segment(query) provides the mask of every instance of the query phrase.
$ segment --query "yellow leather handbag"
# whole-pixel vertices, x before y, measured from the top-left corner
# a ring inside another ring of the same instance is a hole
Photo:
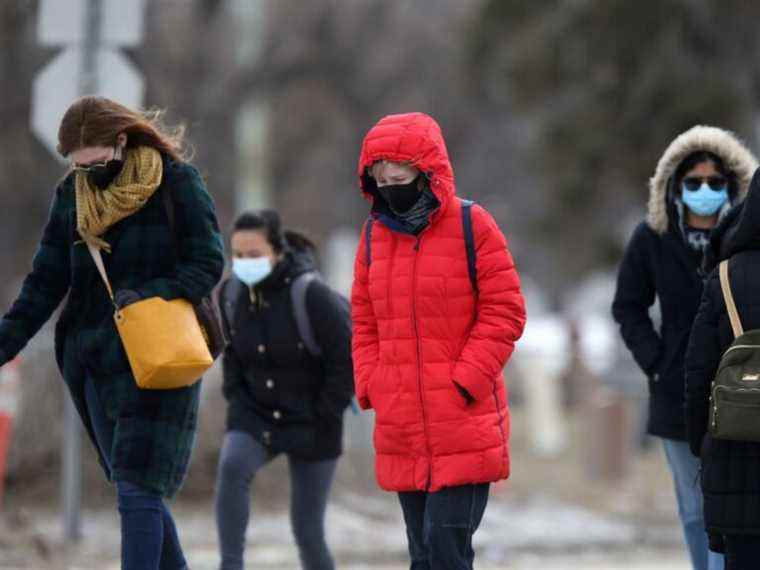
[[[191,302],[184,299],[167,301],[159,297],[153,297],[139,301],[122,308],[116,306],[112,289],[99,249],[89,244],[89,249],[115,307],[114,320],[137,384],[142,389],[160,390],[181,388],[194,384],[214,362]]]

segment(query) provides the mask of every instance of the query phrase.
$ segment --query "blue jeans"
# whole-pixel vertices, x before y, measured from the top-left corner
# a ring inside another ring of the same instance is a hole
[[[250,504],[250,486],[255,474],[272,459],[267,449],[246,432],[230,431],[225,434],[218,469],[215,505],[218,535],[221,552],[221,570],[242,570],[244,566],[245,535],[249,520]],[[291,524],[298,548],[302,567],[306,570],[334,570],[335,566],[325,539],[324,522],[328,498],[338,460],[306,461],[289,455],[291,487]]]
[[[473,570],[474,552],[472,545],[472,538],[482,519],[487,504],[490,484],[485,484],[450,487],[434,493],[418,492],[400,492],[399,497],[405,521],[411,562],[410,570]]]
[[[172,515],[164,503],[160,495],[127,481],[116,480],[116,485],[121,524],[122,543],[121,560],[123,570],[187,570],[187,565],[180,544]],[[98,397],[92,378],[87,378],[85,384],[85,394],[89,417],[93,427],[98,446],[110,469],[111,463],[111,454],[115,425],[106,415]]]
[[[666,439],[662,439],[665,454],[673,477],[679,512],[679,516],[682,524],[685,540],[694,570],[724,570],[724,556],[708,550],[708,540],[703,515],[703,500],[700,485],[699,476],[700,460],[692,455],[687,442]]]

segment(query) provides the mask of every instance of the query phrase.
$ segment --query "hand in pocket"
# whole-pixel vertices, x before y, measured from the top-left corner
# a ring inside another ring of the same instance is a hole
[[[470,393],[455,380],[451,380],[459,396],[464,408],[475,402],[475,400]]]

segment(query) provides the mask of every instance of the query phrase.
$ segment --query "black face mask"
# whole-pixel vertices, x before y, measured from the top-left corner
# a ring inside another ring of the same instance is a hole
[[[403,214],[412,208],[420,198],[421,194],[418,183],[419,176],[409,183],[383,186],[378,188],[379,193],[388,203],[391,209],[394,213]]]
[[[120,159],[112,159],[101,165],[97,165],[89,168],[87,174],[91,183],[100,189],[105,189],[111,184],[121,171],[123,167],[124,161]]]

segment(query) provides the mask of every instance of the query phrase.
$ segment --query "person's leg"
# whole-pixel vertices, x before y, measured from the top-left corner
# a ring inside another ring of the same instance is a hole
[[[707,535],[703,515],[703,501],[700,485],[699,476],[700,460],[692,455],[687,442],[663,439],[663,446],[672,475],[677,499],[679,514],[683,529],[685,541],[688,548],[694,570],[724,570],[723,555],[709,551]]]
[[[187,564],[182,549],[174,520],[170,510],[166,504],[162,502],[163,511],[162,515],[163,533],[163,539],[159,569],[164,570],[187,569]]]
[[[304,461],[289,455],[291,487],[291,506],[290,511],[292,528],[298,547],[303,570],[334,570],[335,566],[325,538],[324,521],[329,494],[332,484],[337,463],[336,459],[321,461]]]
[[[428,493],[422,492],[400,492],[398,494],[404,517],[408,542],[408,547],[411,561],[410,570],[432,570],[429,561],[429,551],[427,541],[427,530],[425,524],[425,512]]]
[[[240,431],[230,431],[225,434],[218,467],[215,506],[216,519],[221,558],[221,570],[242,570],[244,563],[245,536],[249,520],[250,504],[250,484],[257,470],[267,463],[270,458],[268,451],[248,433]]]
[[[450,487],[428,495],[426,514],[428,529],[428,542],[430,561],[430,568],[437,570],[473,570],[474,552],[472,546],[472,538],[482,519],[487,504],[490,485],[485,484]]]
[[[708,570],[725,570],[725,558],[724,554],[720,552],[716,552],[708,549]]]
[[[122,570],[159,570],[159,564],[162,556],[163,530],[163,505],[160,495],[146,490],[139,486],[125,481],[117,481],[118,499],[118,506],[121,517],[122,549]]]
[[[164,504],[160,495],[147,491],[132,483],[126,482],[117,482],[118,501],[122,524],[122,557],[124,568],[142,568],[144,564],[162,570],[181,570],[187,567],[185,561],[171,514]],[[95,381],[88,377],[85,381],[85,395],[88,413],[95,435],[97,445],[110,469],[113,437],[115,426],[106,416],[95,387]],[[148,528],[153,528],[156,513],[160,514],[161,531],[158,535],[159,541],[148,540],[147,546],[142,552],[146,556],[135,558],[136,550],[140,548],[143,523]]]

